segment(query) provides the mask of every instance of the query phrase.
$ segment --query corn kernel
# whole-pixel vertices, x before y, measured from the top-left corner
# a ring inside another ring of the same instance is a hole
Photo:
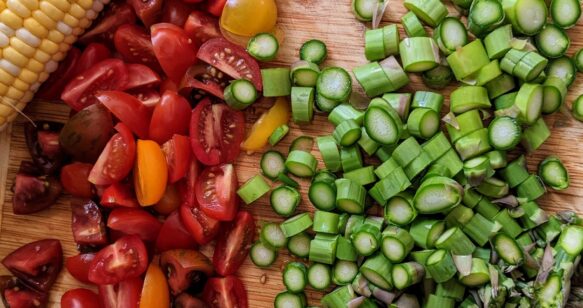
[[[80,19],[80,22],[79,27],[83,29],[84,30],[88,28],[91,24],[92,21],[84,17],[85,18]]]
[[[56,22],[61,21],[64,16],[64,12],[60,10],[50,2],[44,0],[40,2],[39,9]]]
[[[9,27],[15,31],[17,29],[21,28],[23,23],[23,19],[19,16],[10,10],[6,9],[0,13],[0,21],[1,21]]]
[[[72,45],[76,42],[77,38],[77,36],[73,34],[70,35],[65,37],[64,41],[62,42],[70,45]]]
[[[51,55],[40,49],[37,49],[33,58],[39,62],[44,65],[44,63],[48,62],[51,58]]]
[[[18,76],[18,80],[19,79],[26,83],[30,85],[34,84],[38,79],[38,74],[29,70],[25,68],[20,72],[22,73]]]
[[[33,58],[31,58],[28,63],[26,67],[26,69],[38,74],[44,70],[44,64],[38,61]]]
[[[26,19],[23,24],[24,24],[24,29],[25,29],[31,34],[40,40],[41,40],[47,37],[48,33],[47,27],[46,27],[40,23],[38,18],[32,17]],[[33,14],[34,16],[36,12],[40,12],[36,10]],[[40,42],[39,40],[39,44],[40,46]]]
[[[4,10],[6,8],[6,4],[5,4],[4,0],[0,0],[0,11]]]
[[[16,78],[12,85],[15,88],[19,90],[24,92],[28,90],[30,86],[30,85],[17,78]]]
[[[10,62],[19,68],[25,67],[28,62],[28,58],[24,55],[19,52],[14,48],[12,46],[5,48],[3,51],[3,59],[4,59]]]
[[[30,46],[24,42],[19,38],[15,36],[10,39],[10,46],[12,47],[20,53],[29,58],[33,56],[36,50],[36,49]]]
[[[86,10],[85,10],[79,5],[75,3],[73,3],[70,8],[68,12],[70,14],[75,17],[79,19],[82,19],[86,14]]]
[[[14,100],[18,101],[24,97],[24,91],[19,90],[14,87],[10,87],[7,92],[5,96],[5,97],[10,98]]]
[[[52,60],[53,61],[59,62],[65,58],[66,56],[66,52],[60,51],[53,55]]]
[[[23,5],[29,9],[30,11],[34,11],[34,10],[38,9],[39,1],[37,0],[19,0],[21,3]]]
[[[39,23],[45,27],[45,31],[47,29],[54,29],[55,26],[56,28],[56,21],[49,17],[47,14],[40,10],[34,10],[32,14],[33,18]]]
[[[69,11],[71,4],[72,1],[62,0],[43,0],[41,1],[46,1],[61,11],[65,13]]]
[[[50,40],[44,39],[39,47],[39,49],[44,51],[45,52],[50,55],[52,55],[58,51],[58,45]]]
[[[41,72],[39,75],[39,82],[41,83],[47,80],[50,75],[46,72]]]
[[[56,44],[57,44],[61,43],[64,39],[65,38],[63,34],[60,32],[56,30],[50,30],[48,36],[47,35],[47,40],[48,40]]]
[[[78,19],[74,17],[68,13],[66,13],[64,17],[63,22],[69,26],[74,29],[74,28],[78,27],[79,23],[79,19]]]
[[[2,83],[0,83],[0,97],[4,95],[7,91],[8,90],[8,86]]]
[[[16,14],[23,18],[25,18],[30,17],[31,13],[31,11],[18,0],[7,0],[6,2],[8,9],[13,11]]]
[[[24,109],[24,108],[26,105],[26,103],[30,102],[34,96],[34,93],[31,91],[26,91],[24,94],[23,98],[20,101],[19,105],[17,105],[17,108]],[[22,107],[21,105],[22,103]]]
[[[94,0],[77,0],[76,2],[82,7],[86,10],[88,10],[92,8]]]
[[[5,85],[11,85],[13,82],[15,78],[16,77],[4,70],[5,69],[0,68],[0,83],[4,84]]]
[[[9,38],[4,33],[0,32],[0,48],[3,48],[9,45]]]
[[[18,66],[9,61],[5,58],[1,58],[3,59],[0,59],[0,68],[1,68],[8,73],[15,77],[19,75],[21,70],[22,69]],[[6,52],[4,49],[3,56],[5,56]]]

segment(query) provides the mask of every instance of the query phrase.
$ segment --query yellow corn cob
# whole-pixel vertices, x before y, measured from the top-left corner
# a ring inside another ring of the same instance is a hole
[[[62,60],[71,46],[97,16],[103,8],[110,0],[0,0],[0,132],[4,129],[22,110],[31,99],[40,86],[58,66],[58,62]]]

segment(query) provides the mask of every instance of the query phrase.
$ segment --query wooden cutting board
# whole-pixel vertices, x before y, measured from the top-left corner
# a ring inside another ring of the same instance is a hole
[[[313,38],[322,39],[328,45],[329,55],[326,65],[336,65],[351,69],[366,62],[363,53],[363,40],[365,25],[355,19],[351,11],[349,0],[336,1],[330,0],[278,0],[279,14],[279,24],[285,32],[285,40],[281,46],[279,56],[273,65],[289,65],[298,59],[298,49],[304,41]],[[0,259],[24,243],[46,238],[56,238],[62,241],[65,257],[77,254],[70,229],[69,197],[63,196],[52,208],[33,215],[17,216],[12,213],[12,194],[10,189],[20,162],[29,158],[23,135],[24,118],[20,117],[12,127],[0,134],[0,202],[4,201],[0,213]],[[552,137],[533,155],[528,156],[529,170],[535,172],[537,163],[548,154],[558,154],[571,174],[571,188],[561,192],[551,192],[540,200],[540,204],[549,211],[572,209],[583,215],[583,125],[564,114],[559,113],[544,118],[552,129]],[[284,289],[281,280],[281,265],[291,258],[283,251],[270,269],[257,269],[248,259],[237,273],[245,284],[249,297],[249,307],[272,307],[275,295]],[[291,134],[275,147],[285,154],[292,139],[300,135],[316,136],[328,134],[333,130],[325,116],[317,115],[311,125],[299,127],[292,124]],[[70,111],[65,105],[38,102],[30,105],[25,112],[32,118],[65,122]],[[250,155],[242,154],[236,164],[240,184],[259,172],[258,163],[261,153]],[[69,289],[82,286],[63,269],[51,293],[51,306],[58,307],[62,293]],[[268,201],[265,197],[250,206],[241,206],[253,213],[259,226],[265,221],[282,221],[271,210]],[[382,23],[398,23],[405,11],[401,1],[392,1]],[[583,21],[568,32],[573,40],[569,55],[583,46]],[[246,111],[246,122],[252,124],[269,105],[260,104]],[[583,94],[583,83],[578,79],[570,89],[567,101],[568,106],[578,95]],[[427,89],[417,76],[412,76],[412,82],[404,91]],[[311,211],[312,207],[306,197],[306,184],[304,180],[302,187],[303,199],[299,211]],[[319,305],[320,293],[308,290],[311,305]],[[1,266],[0,274],[7,274],[6,270]],[[313,150],[314,154],[319,158],[318,150]],[[454,10],[450,9],[451,14],[457,14]],[[403,38],[402,27],[398,25]],[[448,95],[453,87],[446,90]]]

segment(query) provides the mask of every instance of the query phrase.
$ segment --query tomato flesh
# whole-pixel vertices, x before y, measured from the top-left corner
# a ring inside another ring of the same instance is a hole
[[[215,17],[208,14],[202,11],[192,11],[188,17],[184,25],[184,29],[191,39],[198,43],[199,45],[213,38],[221,37],[218,21]]]
[[[95,257],[95,253],[87,253],[83,254],[80,254],[66,258],[65,262],[65,266],[68,272],[76,279],[81,282],[86,283],[92,283],[88,279],[89,266]]]
[[[92,42],[84,49],[75,68],[75,73],[74,71],[73,78],[81,74],[96,64],[111,57],[111,53],[108,47],[100,43]]]
[[[118,231],[126,235],[138,235],[143,241],[152,242],[156,240],[160,231],[162,224],[153,216],[144,210],[135,208],[115,208],[110,214],[107,221],[107,225],[110,229]]]
[[[164,71],[169,78],[176,82],[180,82],[188,67],[189,67],[197,62],[196,54],[198,47],[192,39],[190,39],[183,29],[175,25],[166,23],[155,24],[151,28],[151,38],[155,55]]]
[[[185,98],[172,91],[165,91],[162,95],[159,103],[154,108],[154,109],[149,127],[149,138],[161,144],[162,144],[172,138],[174,134],[184,135],[188,133],[191,109],[190,105]]]
[[[170,214],[162,226],[158,235],[156,242],[156,247],[158,251],[162,252],[173,249],[187,249],[196,247],[196,242],[185,227],[180,218],[179,210],[176,210]]]
[[[248,304],[247,293],[243,284],[236,276],[228,276],[226,277],[217,277],[209,279],[204,289],[202,299],[212,308],[247,308]]]
[[[158,86],[161,82],[161,78],[151,69],[147,66],[143,64],[127,64],[127,66],[129,77],[128,83],[126,85],[126,89],[147,88],[152,88]]]
[[[252,215],[246,211],[239,211],[236,218],[231,224],[228,229],[219,236],[213,255],[213,264],[218,274],[225,276],[234,274],[239,268],[246,258],[254,239],[255,229],[255,223]]]
[[[180,217],[185,227],[198,244],[203,245],[207,244],[215,238],[220,229],[220,221],[209,217],[201,210],[198,205],[190,206],[187,203],[180,206]]]
[[[13,213],[18,215],[35,213],[45,209],[53,205],[62,192],[62,186],[60,182],[57,178],[50,176],[43,176],[32,162],[22,161],[20,168],[14,181],[13,192],[14,192],[12,200]]]
[[[97,294],[90,290],[82,288],[78,288],[76,289],[71,289],[64,293],[61,298],[61,308],[99,308],[99,298]]]
[[[116,49],[124,61],[128,63],[139,63],[147,66],[156,71],[161,72],[161,69],[154,53],[153,47],[149,33],[143,27],[133,24],[124,24],[117,29],[114,36],[114,43]],[[141,0],[133,1],[131,2],[142,2]]]
[[[92,245],[97,246],[107,244],[107,236],[104,221],[100,209],[95,202],[90,199],[82,199],[76,198],[71,201],[72,217],[72,229],[75,242],[80,245]]]
[[[196,64],[188,69],[180,83],[180,94],[187,96],[191,95],[195,101],[201,101],[208,93],[224,101],[224,89],[228,84],[224,74],[212,66],[200,64]]]
[[[138,88],[136,89],[126,90],[126,92],[130,94],[136,98],[145,106],[150,110],[153,110],[155,106],[159,103],[161,98],[158,90],[147,88]]]
[[[88,277],[89,281],[99,285],[106,284],[115,284],[127,279],[138,277],[144,273],[148,264],[148,257],[145,245],[139,237],[135,235],[129,235],[120,238],[116,242],[105,247],[97,253],[94,260],[90,264]]]
[[[98,285],[100,307],[105,308],[135,308],[139,307],[139,301],[143,283],[141,278],[130,278],[120,282],[118,285]]]
[[[165,155],[168,168],[168,183],[175,183],[184,177],[187,173],[192,157],[192,151],[190,145],[190,140],[188,137],[181,135],[173,135],[172,138],[162,145],[162,149]]]
[[[217,17],[221,16],[221,14],[227,1],[228,0],[209,0],[207,3],[207,11]]]
[[[161,14],[162,6],[164,1],[160,0],[128,0],[129,4],[131,5],[138,16],[143,23],[148,27],[150,26],[159,20]]]
[[[213,273],[213,268],[209,259],[204,255],[197,251],[189,249],[176,249],[167,251],[161,254],[160,262],[162,269],[166,272],[168,279],[168,283],[173,295],[178,295],[184,292],[192,294],[196,294],[202,291],[207,280]]]
[[[130,185],[126,183],[115,183],[105,188],[102,194],[100,204],[105,207],[121,207],[136,208],[140,206],[134,194]]]
[[[128,127],[122,123],[118,123],[115,127],[118,133],[111,137],[109,141],[93,167],[89,175],[88,180],[95,185],[109,185],[120,181],[128,175],[133,166],[136,154],[136,144],[133,136]]]
[[[238,182],[236,172],[234,166],[230,164],[223,164],[223,165],[207,167],[201,174],[196,185],[196,193],[197,201],[202,211],[207,215],[212,218],[223,221],[230,221],[235,218],[239,206],[236,194],[237,186]]]
[[[75,197],[84,198],[91,198],[94,194],[94,188],[92,183],[87,180],[93,165],[86,163],[75,162],[65,166],[61,169],[60,178],[61,183],[65,191]]]
[[[35,98],[41,99],[54,100],[59,99],[62,92],[65,87],[70,80],[75,77],[76,69],[79,59],[81,55],[81,51],[77,47],[72,47],[68,52],[66,57],[59,65],[56,71],[53,72],[48,79],[44,82],[35,95]]]

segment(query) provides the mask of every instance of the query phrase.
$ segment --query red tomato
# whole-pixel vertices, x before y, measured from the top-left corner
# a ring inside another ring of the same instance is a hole
[[[62,93],[61,99],[76,111],[79,111],[84,108],[98,102],[95,96],[96,92],[104,90],[108,90],[125,89],[129,79],[127,68],[123,61],[116,59],[107,59],[96,64],[73,79],[67,84]]]
[[[95,253],[87,253],[83,254],[80,254],[66,258],[65,262],[65,266],[68,272],[76,279],[81,282],[86,283],[92,283],[88,279],[89,266],[95,257]]]
[[[192,66],[188,69],[180,83],[180,93],[185,96],[190,96],[197,101],[204,99],[207,95],[205,94],[210,94],[224,101],[224,89],[228,84],[225,80],[225,78],[219,78],[215,76],[224,75],[224,74],[213,67],[209,65],[197,64]],[[198,92],[191,93],[196,90]]]
[[[183,293],[181,294],[175,298],[174,303],[174,307],[187,308],[208,308],[209,306],[200,299],[193,296],[187,293]]]
[[[176,210],[170,214],[162,226],[158,235],[156,242],[156,247],[159,252],[161,252],[173,249],[192,249],[196,247],[196,243],[193,238],[185,227],[180,219],[180,215],[179,210]]]
[[[136,98],[129,94],[119,91],[103,91],[96,95],[97,99],[107,107],[113,114],[139,137],[143,139],[147,139],[148,132],[148,128],[150,121],[151,113],[149,109]]]
[[[135,235],[128,235],[117,240],[116,242],[105,247],[99,251],[90,265],[89,270],[88,279],[95,284],[115,284],[127,279],[138,277],[144,273],[148,265],[148,257],[145,245],[139,237]]]
[[[227,1],[228,0],[209,0],[207,3],[207,11],[217,17],[221,16],[224,7]]]
[[[115,127],[118,132],[109,141],[90,172],[88,179],[91,183],[98,185],[108,185],[120,181],[126,177],[132,169],[136,154],[136,144],[133,135],[127,126],[122,123],[118,123]]]
[[[80,57],[73,76],[78,76],[96,64],[111,57],[111,53],[107,46],[100,43],[94,43],[89,44],[83,51]]]
[[[100,204],[105,207],[121,207],[136,208],[140,207],[140,206],[130,184],[118,182],[111,185],[104,189],[101,197]]]
[[[234,161],[237,157],[240,151],[240,144],[244,137],[244,116],[242,112],[231,109],[225,104],[211,104],[210,99],[204,99],[195,108],[192,113],[190,128],[191,145],[197,159],[202,163],[206,165],[216,165],[222,163],[228,163]]]
[[[202,299],[212,308],[247,308],[248,306],[247,293],[243,284],[236,276],[226,276],[228,277],[221,278],[217,277],[209,279],[203,292]]]
[[[252,215],[246,211],[240,211],[235,219],[231,224],[227,230],[219,235],[213,256],[213,264],[217,273],[223,276],[232,275],[237,271],[248,255],[250,248],[254,240],[255,230],[255,223]]]
[[[129,77],[128,84],[126,85],[126,89],[147,88],[152,88],[158,86],[161,82],[160,76],[147,66],[142,64],[127,64],[128,71]]]
[[[184,29],[187,34],[192,39],[199,45],[205,42],[210,39],[215,38],[221,37],[220,31],[217,18],[202,11],[192,11],[188,17],[184,25]]]
[[[87,180],[90,172],[93,167],[93,164],[75,162],[65,166],[61,169],[60,178],[61,183],[66,192],[70,194],[75,197],[86,198],[91,198],[94,194],[94,188],[92,183]]]
[[[235,79],[241,79],[243,78],[252,81],[256,88],[260,91],[262,90],[262,79],[258,63],[247,53],[243,47],[234,44],[223,38],[215,38],[204,43],[200,48],[197,55],[198,58],[203,61],[214,66],[223,72]]]
[[[68,52],[66,58],[61,62],[60,62],[58,67],[42,85],[35,95],[35,98],[41,99],[54,100],[59,99],[62,92],[65,87],[70,80],[75,77],[76,68],[82,52],[77,47],[72,47]]]
[[[152,242],[156,240],[160,231],[162,224],[156,218],[146,211],[138,208],[115,208],[110,214],[108,218],[107,225],[110,229],[115,230],[127,235],[137,235],[144,241],[148,241]]]
[[[128,90],[124,91],[135,97],[146,107],[151,110],[159,103],[161,98],[159,93],[160,92],[154,89],[144,88],[137,88],[139,89]]]
[[[0,298],[2,299],[1,303],[5,304],[1,307],[17,308],[23,307],[45,307],[48,300],[48,293],[35,291],[22,284],[18,279],[11,276],[0,276]]]
[[[134,8],[134,10],[144,25],[148,27],[157,22],[160,18],[162,8],[163,0],[128,0],[129,4]]]
[[[141,278],[131,278],[120,282],[118,285],[98,285],[100,303],[100,307],[105,308],[138,308],[143,282]]]
[[[202,211],[200,209],[198,205],[190,206],[185,203],[180,206],[180,216],[185,228],[187,229],[198,244],[203,245],[207,244],[215,238],[219,231],[220,227],[220,221],[214,219],[209,217]]]
[[[97,246],[107,244],[107,236],[104,221],[100,209],[97,204],[90,199],[83,199],[75,198],[71,200],[72,218],[72,231],[75,242],[80,245],[95,245]]]
[[[232,164],[225,164],[221,165],[208,167],[200,174],[196,186],[196,193],[197,201],[202,211],[210,217],[222,221],[232,221],[237,213],[238,207],[238,199],[236,193],[238,181],[235,169]]]
[[[149,133],[149,138],[161,144],[162,144],[171,139],[173,135],[177,134],[184,135],[188,133],[191,109],[189,102],[183,97],[172,91],[167,91],[162,94],[160,102],[154,108],[150,124]]]
[[[185,136],[174,134],[172,138],[163,144],[162,149],[165,155],[169,172],[168,179],[168,183],[175,183],[184,177],[188,171],[192,157],[190,143],[190,139]]]
[[[191,207],[198,206],[196,198],[196,184],[198,179],[199,173],[199,165],[196,159],[194,157],[191,161],[187,172],[185,182],[184,180],[185,185],[178,186],[180,191],[180,188],[183,195],[183,203]]]
[[[161,69],[154,53],[150,35],[143,27],[133,24],[126,24],[119,27],[116,31],[114,37],[114,41],[115,47],[122,59],[128,63],[137,63],[144,64],[160,73]],[[141,2],[143,1],[137,0],[137,1]]]
[[[51,287],[55,281],[60,271],[63,262],[61,245],[59,241],[55,239],[45,239],[26,244],[18,248],[2,259],[2,263],[9,271],[26,285],[41,292],[47,292]]]
[[[185,23],[188,17],[188,14],[193,10],[193,6],[189,5],[182,1],[178,0],[166,0],[164,6],[162,14],[162,22],[169,23],[182,27]]]
[[[155,24],[151,27],[153,50],[163,70],[169,78],[176,82],[180,82],[186,71],[189,67],[197,62],[196,54],[198,47],[187,35],[182,28],[168,23]]]
[[[162,93],[168,90],[174,91],[176,92],[178,91],[178,87],[177,84],[170,79],[166,78],[168,79],[163,80],[160,86],[160,92],[162,92]]]
[[[61,308],[100,308],[99,303],[99,298],[97,294],[90,290],[82,288],[78,288],[69,290],[62,295],[61,300]]]
[[[212,263],[205,255],[198,251],[190,249],[175,249],[161,253],[160,260],[160,264],[162,268],[166,273],[167,278],[172,294],[176,296],[184,292],[193,294],[197,294],[202,291],[207,280],[214,272]]]
[[[112,39],[115,32],[118,27],[124,24],[134,24],[136,20],[136,16],[132,7],[128,4],[124,2],[119,3],[112,3],[105,12],[101,19],[94,22],[92,29],[82,35],[79,39],[80,42],[85,43],[97,40],[105,42],[111,42]]]
[[[30,162],[22,161],[20,169],[18,172],[14,181],[12,204],[14,214],[29,214],[41,211],[53,205],[60,195],[62,191],[62,187],[60,181],[55,177],[42,175],[36,172],[34,173],[24,173],[34,170],[25,170],[24,166],[33,164]],[[36,169],[35,165],[32,169]]]

